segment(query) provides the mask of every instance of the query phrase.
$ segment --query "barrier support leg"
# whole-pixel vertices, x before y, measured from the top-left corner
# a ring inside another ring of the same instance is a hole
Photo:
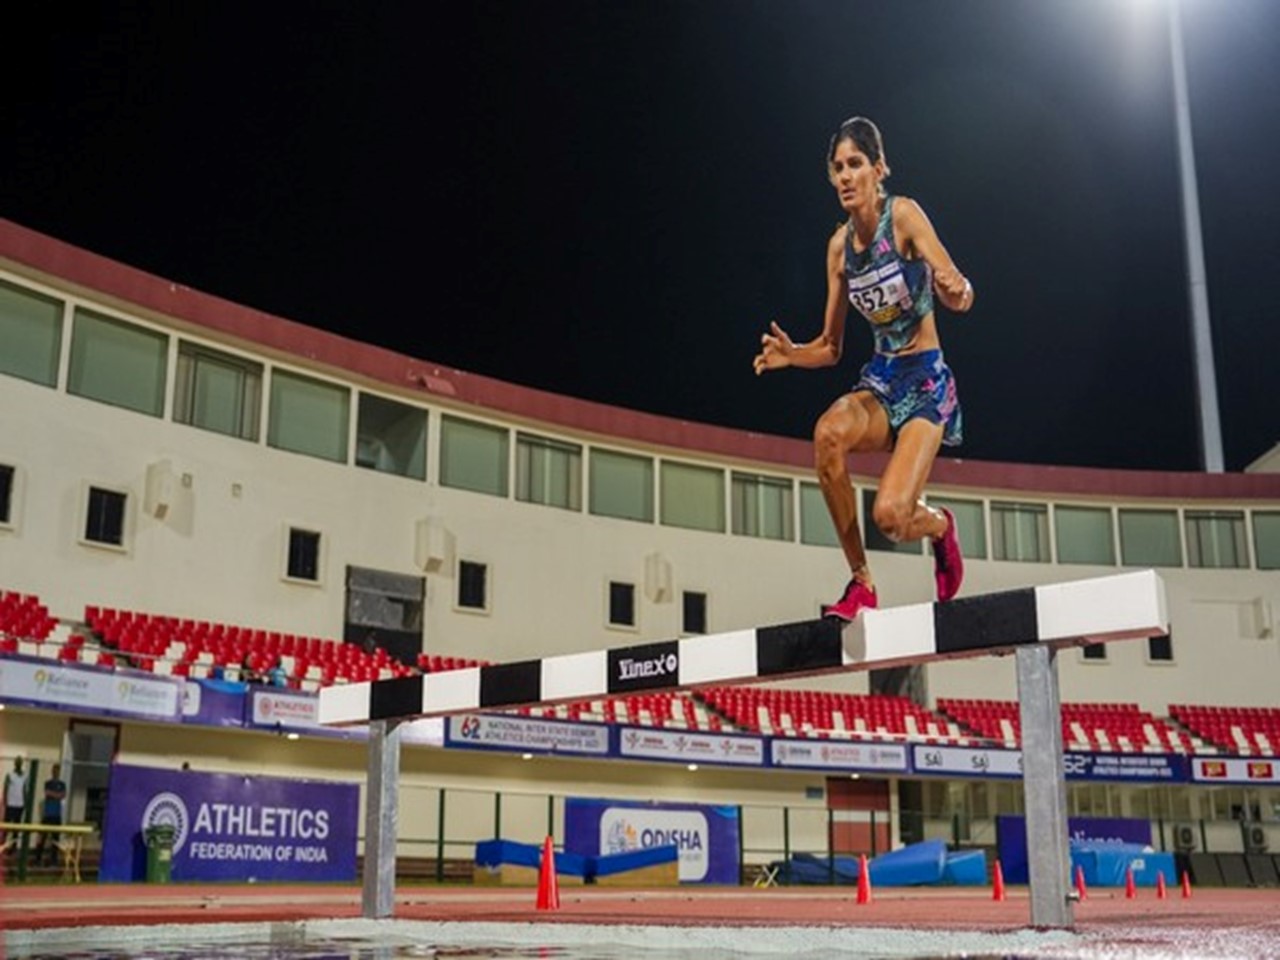
[[[1032,924],[1037,927],[1064,928],[1074,926],[1073,907],[1068,895],[1070,859],[1059,692],[1056,663],[1056,650],[1046,645],[1020,646],[1015,653],[1021,726],[1023,775]]]
[[[378,720],[369,724],[364,869],[362,891],[362,916],[366,919],[381,919],[394,916],[396,852],[398,829],[398,813],[401,731],[397,720]]]

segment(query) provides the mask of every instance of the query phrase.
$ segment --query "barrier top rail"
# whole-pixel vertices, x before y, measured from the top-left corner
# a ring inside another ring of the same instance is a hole
[[[319,723],[338,726],[594,699],[607,696],[856,671],[1010,652],[1024,645],[1069,646],[1159,636],[1169,632],[1163,583],[1154,571],[1144,570],[1104,577],[1016,589],[949,601],[864,611],[853,623],[819,619],[429,674],[321,688],[318,707]]]

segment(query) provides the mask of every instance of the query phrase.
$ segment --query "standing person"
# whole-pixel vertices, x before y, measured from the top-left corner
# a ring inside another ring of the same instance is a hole
[[[761,339],[761,352],[753,359],[756,374],[786,367],[816,368],[836,364],[842,356],[845,320],[850,302],[871,325],[875,350],[850,392],[836,400],[818,420],[814,430],[816,469],[821,489],[850,569],[851,577],[839,600],[823,608],[823,614],[850,622],[861,609],[878,607],[878,600],[857,520],[856,501],[846,462],[849,452],[890,452],[873,507],[873,520],[889,539],[899,542],[931,538],[938,600],[949,600],[958,592],[963,576],[963,562],[952,513],[924,505],[920,497],[941,444],[954,445],[961,441],[961,413],[954,379],[942,356],[934,306],[935,298],[951,311],[966,312],[973,306],[974,288],[952,261],[923,210],[913,199],[888,195],[882,185],[889,172],[880,131],[872,121],[857,116],[844,122],[831,140],[827,157],[829,178],[848,220],[837,227],[827,246],[827,298],[822,332],[813,340],[796,344],[775,321]]]
[[[4,822],[15,823],[22,823],[26,802],[26,796],[27,774],[24,769],[24,762],[22,756],[15,757],[13,770],[6,774],[4,782]],[[0,831],[0,844],[8,838]]]
[[[48,826],[60,826],[63,822],[63,805],[66,794],[66,783],[60,778],[61,763],[54,763],[51,768],[50,777],[45,781],[40,824]],[[58,832],[40,833],[35,853],[36,863],[46,862],[52,864],[56,862],[55,852],[60,836]]]

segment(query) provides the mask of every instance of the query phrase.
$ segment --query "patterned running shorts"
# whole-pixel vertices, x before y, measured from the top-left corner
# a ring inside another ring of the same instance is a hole
[[[919,417],[944,427],[942,443],[948,446],[958,446],[962,440],[962,413],[958,400],[955,380],[939,349],[894,356],[877,353],[862,369],[853,391],[865,390],[871,393],[885,409],[895,438],[904,424]]]

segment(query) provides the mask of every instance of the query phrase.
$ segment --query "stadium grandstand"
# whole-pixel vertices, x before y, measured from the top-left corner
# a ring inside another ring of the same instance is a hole
[[[323,687],[812,619],[846,573],[804,442],[665,418],[533,390],[360,343],[194,290],[0,219],[0,765],[62,763],[67,821],[103,828],[116,766],[364,784],[364,740],[315,724],[315,692]],[[737,807],[744,868],[756,869],[792,850],[858,854],[932,838],[994,849],[997,817],[1019,815],[1017,694],[1011,658],[984,658],[810,680],[629,695],[412,724],[403,759],[399,855],[442,876],[494,835],[532,843],[563,832],[566,804],[574,798]],[[1155,567],[1166,583],[1170,635],[1063,651],[1058,658],[1071,816],[1146,821],[1158,850],[1246,857],[1280,852],[1280,456],[1268,451],[1244,474],[1164,473],[939,460],[926,496],[955,513],[966,557],[965,596]],[[932,600],[931,560],[918,544],[895,546],[864,522],[885,606]],[[879,460],[853,461],[859,506],[869,514]]]

